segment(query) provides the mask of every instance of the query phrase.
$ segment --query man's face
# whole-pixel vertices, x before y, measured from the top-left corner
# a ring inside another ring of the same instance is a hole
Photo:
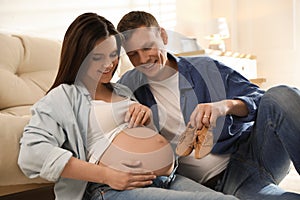
[[[167,58],[167,54],[164,48],[163,41],[161,37],[159,28],[148,28],[145,27],[132,30],[130,37],[125,41],[124,47],[130,60],[135,67],[149,78],[154,80],[158,76],[161,69],[165,66]]]

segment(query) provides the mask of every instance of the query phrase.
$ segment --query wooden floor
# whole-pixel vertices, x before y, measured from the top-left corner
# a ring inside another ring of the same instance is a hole
[[[30,190],[13,194],[2,196],[0,196],[0,200],[54,200],[55,198],[55,196],[53,190],[53,186],[46,186],[48,187],[37,188],[39,189]]]

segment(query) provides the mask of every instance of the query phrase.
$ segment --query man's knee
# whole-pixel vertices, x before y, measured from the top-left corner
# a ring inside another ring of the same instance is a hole
[[[300,99],[300,94],[298,89],[289,86],[283,85],[278,85],[280,86],[275,86],[266,91],[266,92],[262,98],[262,102],[266,101],[269,103],[273,101],[279,104],[284,103],[282,104],[289,103],[295,99]]]
[[[286,113],[289,113],[296,109],[296,110],[300,109],[300,93],[298,89],[290,87],[291,86],[279,85],[281,86],[277,86],[273,87],[266,91],[266,92],[263,96],[260,102],[260,107],[278,110],[279,109]]]

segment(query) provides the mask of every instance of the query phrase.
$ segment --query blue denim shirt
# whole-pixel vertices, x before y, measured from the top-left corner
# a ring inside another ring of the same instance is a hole
[[[239,117],[231,115],[218,119],[216,128],[214,130],[214,134],[216,142],[212,152],[221,154],[234,152],[236,149],[236,142],[241,136],[246,137],[249,135],[255,120],[258,106],[261,98],[264,93],[259,87],[249,82],[247,79],[237,72],[221,63],[208,57],[203,56],[197,57],[175,57],[169,53],[168,55],[169,59],[175,59],[178,65],[179,78],[180,104],[181,109],[186,125],[188,122],[191,114],[197,105],[201,103],[214,102],[226,99],[239,99],[245,102],[250,113],[245,117]],[[126,85],[133,91],[135,96],[141,104],[146,105],[152,109],[155,124],[160,131],[159,119],[156,101],[147,82],[146,76],[134,68],[124,74],[119,81],[119,83]]]
[[[20,168],[27,177],[32,178],[40,177],[49,181],[55,182],[55,193],[56,199],[71,200],[82,199],[87,183],[86,181],[77,180],[59,177],[68,161],[73,156],[82,160],[87,160],[87,137],[88,123],[91,101],[92,100],[90,94],[85,87],[81,84],[72,85],[62,84],[51,91],[31,108],[32,114],[31,120],[25,128],[20,143],[20,151],[18,161]],[[113,84],[114,90],[117,94],[134,99],[131,91],[127,88],[118,84]]]

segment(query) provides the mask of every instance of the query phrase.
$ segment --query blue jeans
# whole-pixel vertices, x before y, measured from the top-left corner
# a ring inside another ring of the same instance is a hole
[[[214,191],[199,184],[189,179],[179,175],[177,175],[174,181],[170,185],[168,189],[156,187],[147,187],[130,190],[119,191],[111,189],[110,187],[94,183],[89,183],[84,196],[83,200],[163,200],[161,199],[168,200],[218,200],[232,200],[237,199],[233,196],[227,195]]]
[[[279,182],[289,173],[291,160],[299,174],[300,172],[300,91],[296,89],[285,86],[278,86],[268,90],[262,98],[258,110],[256,122],[252,132],[248,139],[239,143],[238,151],[232,155],[224,176],[215,189],[224,193],[234,195],[242,199],[300,199],[300,194],[287,192],[278,187]]]

